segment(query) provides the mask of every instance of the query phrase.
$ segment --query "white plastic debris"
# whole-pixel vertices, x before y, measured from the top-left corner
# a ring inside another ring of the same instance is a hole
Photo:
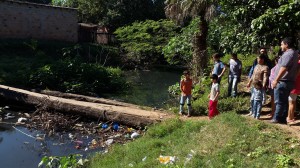
[[[105,144],[108,146],[112,144],[113,143],[113,139],[107,139],[109,140],[105,141]]]
[[[136,132],[135,132],[131,134],[131,138],[134,139],[139,137],[141,135]]]
[[[26,122],[27,120],[27,118],[21,117],[19,118],[18,119],[18,123]]]
[[[4,118],[5,119],[11,119],[16,117],[11,114],[12,113],[7,113]]]
[[[73,134],[69,133],[68,135],[70,139],[74,139],[75,137]]]
[[[187,155],[184,165],[185,167],[187,163],[192,159],[195,154],[195,151],[191,150],[189,151],[191,152]]]

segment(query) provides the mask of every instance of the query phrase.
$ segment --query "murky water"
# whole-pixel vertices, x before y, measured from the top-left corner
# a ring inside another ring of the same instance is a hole
[[[123,95],[111,96],[109,97],[111,98],[126,102],[132,103],[134,104],[160,108],[164,106],[170,99],[168,91],[168,87],[180,81],[181,71],[170,71],[154,70],[149,71],[131,71],[127,72],[127,78],[132,84],[132,90]]]
[[[17,116],[13,119],[4,119],[0,124],[0,167],[7,168],[25,168],[37,167],[43,156],[65,156],[71,154],[80,154],[86,157],[91,153],[98,151],[100,152],[103,149],[89,149],[88,145],[94,137],[89,136],[82,136],[78,134],[77,137],[78,137],[76,141],[70,138],[68,133],[63,134],[59,134],[49,137],[44,134],[40,131],[36,130],[29,130],[23,126],[16,126],[14,123],[18,120],[17,112],[9,111],[13,116]],[[74,148],[78,145],[78,141],[82,141],[80,148]]]
[[[46,135],[43,141],[36,140],[37,135],[43,137],[43,132],[32,130],[31,131],[22,126],[16,126],[9,124],[0,123],[0,168],[26,168],[37,167],[43,156],[65,156],[71,154],[80,154],[87,156],[96,152],[97,151],[103,151],[103,149],[88,149],[85,147],[94,137],[82,136],[78,139],[84,143],[80,149],[75,149],[76,143],[68,137],[68,133],[55,136],[51,138],[47,137]],[[127,72],[127,79],[131,82],[133,87],[131,91],[119,96],[111,96],[109,97],[126,102],[153,107],[162,107],[169,101],[168,87],[180,81],[180,72],[172,71],[159,71],[133,71]],[[10,123],[16,123],[18,116],[14,119],[9,119],[3,120],[3,122]],[[1,108],[7,104],[0,103]]]

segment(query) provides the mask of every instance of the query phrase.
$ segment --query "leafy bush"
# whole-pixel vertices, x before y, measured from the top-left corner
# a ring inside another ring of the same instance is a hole
[[[125,80],[122,76],[122,71],[117,68],[106,68],[97,64],[82,63],[77,60],[61,60],[56,63],[43,66],[30,76],[30,83],[35,87],[43,89],[52,89],[59,90],[65,92],[77,93],[86,94],[90,92],[98,94],[115,92],[122,91],[126,86]]]
[[[200,18],[195,18],[195,19],[191,21],[190,25],[182,29],[180,34],[170,39],[167,45],[163,47],[163,52],[165,57],[170,64],[178,64],[185,65],[190,63],[192,58],[193,51],[192,44],[193,36],[200,31],[198,27],[200,22]]]
[[[167,44],[167,43],[171,37],[175,36],[176,32],[178,28],[172,21],[166,20],[152,21],[154,20],[147,20],[143,22],[136,22],[129,26],[119,28],[114,32],[117,34],[117,38],[120,42],[125,54],[124,60],[128,63],[131,63],[139,65],[158,62],[162,56],[162,50],[163,46]]]

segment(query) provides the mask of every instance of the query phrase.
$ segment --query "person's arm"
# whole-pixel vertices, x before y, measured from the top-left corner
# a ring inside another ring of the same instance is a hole
[[[183,94],[183,83],[184,85],[183,78],[180,82],[180,90]]]
[[[248,78],[251,79],[254,69],[254,65],[253,67],[252,65],[248,75]]]
[[[213,100],[214,102],[219,96],[220,92],[218,91],[217,91],[215,96]]]
[[[268,74],[268,70],[269,72],[268,68],[264,70],[263,73],[263,87],[264,89],[267,88]]]
[[[280,67],[280,69],[277,76],[277,77],[273,80],[272,85],[273,90],[277,85],[279,81],[287,71],[287,67]]]
[[[222,77],[226,69],[226,66],[224,64],[223,69],[220,75],[218,76],[219,78]]]
[[[266,102],[266,94],[264,88],[262,91],[262,104],[265,104]]]

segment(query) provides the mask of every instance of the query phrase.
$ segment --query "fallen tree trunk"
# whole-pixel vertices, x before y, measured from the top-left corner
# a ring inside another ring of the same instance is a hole
[[[33,105],[37,105],[45,107],[46,109],[57,110],[55,111],[65,112],[73,114],[77,114],[94,118],[99,119],[103,121],[112,121],[117,122],[121,124],[132,126],[144,126],[159,122],[163,119],[169,118],[172,116],[165,113],[154,111],[148,111],[133,107],[108,104],[100,103],[86,102],[52,96],[36,93],[21,89],[11,87],[3,85],[0,85],[0,95],[6,99],[22,102]]]
[[[74,99],[74,100],[90,102],[96,103],[100,103],[105,104],[118,106],[129,107],[140,108],[137,105],[121,102],[114,100],[106,99],[102,98],[98,98],[94,97],[81,95],[70,93],[65,93],[57,91],[46,90],[42,90],[36,93],[39,93],[52,96],[65,98],[70,99]]]

